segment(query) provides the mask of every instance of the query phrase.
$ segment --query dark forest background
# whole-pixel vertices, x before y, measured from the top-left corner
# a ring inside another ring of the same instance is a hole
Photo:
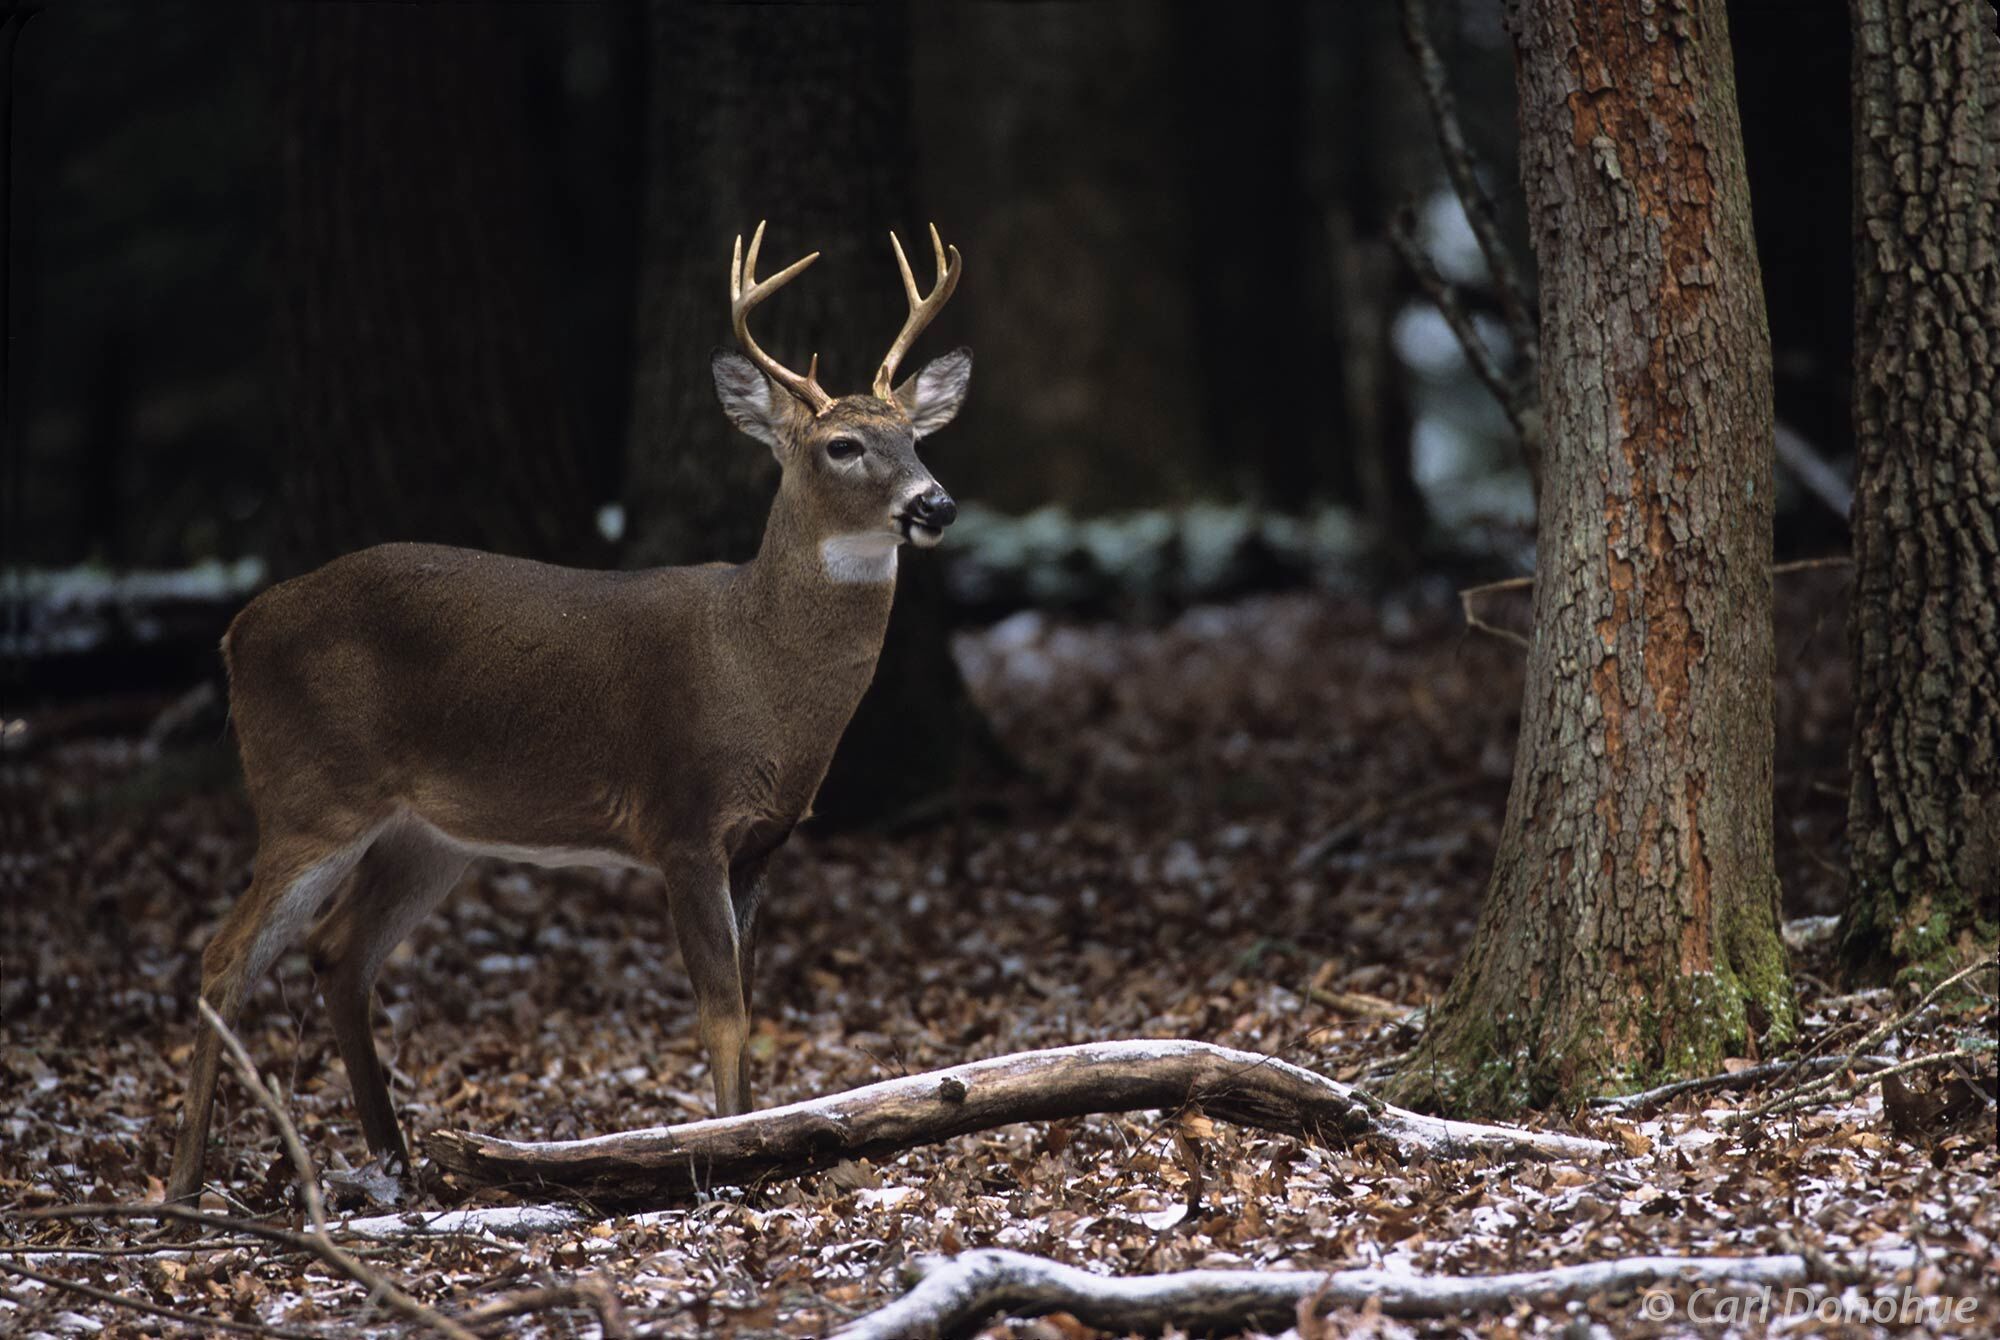
[[[1442,173],[1393,0],[1235,5],[956,3],[837,7],[594,4],[490,7],[282,6],[54,0],[25,27],[13,56],[12,295],[13,560],[34,567],[172,568],[256,555],[277,574],[377,538],[444,538],[598,564],[748,555],[760,517],[705,496],[755,488],[769,462],[740,439],[740,474],[722,479],[693,444],[727,432],[708,385],[707,348],[727,342],[726,267],[731,235],[769,217],[766,270],[815,248],[827,257],[764,316],[780,358],[801,359],[811,339],[835,393],[861,389],[901,315],[886,230],[915,238],[932,218],[966,256],[967,280],[917,358],[966,343],[979,359],[970,409],[926,454],[960,502],[1016,515],[1055,503],[1083,516],[1205,500],[1299,514],[1345,507],[1394,575],[1527,534],[1526,484],[1512,440],[1387,240],[1394,211],[1413,202],[1422,238],[1477,308],[1492,301]],[[1851,459],[1848,24],[1843,6],[1765,1],[1730,5],[1757,228],[1776,355],[1778,417],[1837,465]],[[1509,54],[1496,4],[1435,0],[1430,23],[1524,266]],[[1845,543],[1842,520],[1788,490],[1780,498],[1779,549],[1816,553]]]

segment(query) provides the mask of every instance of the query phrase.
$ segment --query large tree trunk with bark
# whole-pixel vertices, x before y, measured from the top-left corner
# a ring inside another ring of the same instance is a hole
[[[1772,849],[1771,406],[1770,363],[1722,0],[1650,5],[1574,0],[1522,0],[1511,16],[1519,76],[1523,173],[1540,269],[1545,467],[1532,644],[1513,785],[1492,881],[1472,946],[1417,1051],[1395,1081],[1397,1099],[1464,1112],[1563,1102],[1717,1068],[1725,1057],[1756,1055],[1760,1032],[1789,1037],[1795,1016],[1781,939]]]
[[[627,558],[646,565],[745,560],[755,554],[778,473],[771,453],[730,426],[716,400],[709,354],[731,343],[727,279],[730,240],[768,217],[766,274],[812,250],[824,253],[810,274],[757,313],[759,342],[783,361],[801,367],[815,350],[834,394],[862,391],[905,316],[904,297],[887,237],[891,228],[922,246],[923,219],[913,190],[907,17],[899,6],[736,6],[661,2],[649,14],[648,194],[642,251],[637,373],[626,495],[634,534]],[[947,603],[933,556],[919,554],[903,564],[891,624],[874,683],[846,734],[815,809],[829,818],[858,819],[894,814],[947,788],[985,734],[946,643]],[[928,348],[932,354],[949,348],[953,314],[948,308]],[[972,283],[1000,281],[968,252]],[[936,469],[948,489],[952,475],[947,458]],[[920,349],[907,364],[913,372],[927,355]],[[936,449],[950,453],[949,432]]]
[[[1856,274],[1855,422],[1859,468],[1852,516],[1856,571],[1849,628],[1855,699],[1849,814],[1852,892],[1842,943],[1849,965],[1870,977],[1905,971],[1929,978],[1993,949],[2000,920],[2000,39],[1989,0],[1853,0]]]
[[[517,16],[460,8],[348,4],[275,6],[267,16],[281,144],[273,276],[276,352],[287,457],[284,469],[287,542],[279,566],[293,571],[378,540],[421,540],[463,544],[543,558],[590,559],[600,551],[569,428],[556,360],[546,241],[521,92],[522,42],[532,35]]]

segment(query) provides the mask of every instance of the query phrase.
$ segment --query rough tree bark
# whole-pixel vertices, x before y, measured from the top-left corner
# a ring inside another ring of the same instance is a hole
[[[1931,978],[1994,948],[2000,922],[2000,39],[1989,0],[1853,0],[1856,290],[1855,413],[1858,466],[1852,521],[1856,568],[1849,628],[1856,705],[1850,752],[1850,902],[1841,944],[1850,967],[1875,978],[1901,972]]]
[[[1722,0],[1520,0],[1510,15],[1518,67],[1523,172],[1540,272],[1545,471],[1533,637],[1512,791],[1486,903],[1470,950],[1418,1049],[1394,1083],[1397,1100],[1458,1111],[1501,1111],[1641,1086],[1756,1053],[1760,1033],[1788,1037],[1794,1025],[1772,853],[1771,372]]]
[[[900,6],[781,6],[660,3],[649,10],[648,194],[641,258],[636,381],[626,495],[634,532],[627,559],[648,564],[746,560],[756,552],[778,471],[769,452],[732,428],[717,405],[710,368],[711,350],[731,344],[726,283],[731,239],[770,219],[763,268],[768,273],[812,250],[824,253],[810,274],[757,313],[759,343],[795,367],[819,351],[823,380],[836,395],[863,390],[906,313],[887,232],[921,244],[924,224],[914,193],[906,15]],[[815,809],[824,816],[853,820],[888,815],[935,794],[955,780],[969,743],[987,740],[945,641],[946,603],[935,560],[920,555],[903,564],[888,638],[872,685],[844,739]],[[912,371],[951,346],[949,309],[907,365]],[[968,250],[969,284],[1000,281]],[[951,488],[950,463],[941,460],[936,473]],[[955,242],[951,219],[941,219],[944,237]],[[935,449],[949,453],[949,430]]]
[[[559,383],[546,258],[519,84],[526,29],[511,17],[468,8],[351,5],[274,6],[266,16],[276,92],[280,166],[273,275],[274,343],[288,461],[283,465],[287,523],[279,566],[295,571],[374,541],[419,540],[464,544],[535,557],[587,560],[600,552]]]

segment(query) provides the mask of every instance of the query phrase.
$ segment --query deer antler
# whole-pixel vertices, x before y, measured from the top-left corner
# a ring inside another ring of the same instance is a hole
[[[884,400],[893,400],[893,380],[900,360],[949,299],[954,291],[962,270],[962,259],[955,245],[947,249],[933,223],[929,229],[934,248],[937,277],[929,297],[920,297],[911,268],[898,239],[892,230],[890,237],[905,289],[910,311],[904,326],[881,363],[873,381],[873,395]]]
[[[760,282],[755,277],[757,258],[766,223],[760,220],[751,240],[746,258],[740,233],[735,239],[730,282],[733,332],[744,353],[767,375],[811,408],[815,415],[823,414],[833,404],[833,398],[816,382],[817,354],[813,354],[808,371],[803,377],[780,364],[761,350],[749,333],[747,319],[751,310],[819,258],[820,252],[814,252]]]

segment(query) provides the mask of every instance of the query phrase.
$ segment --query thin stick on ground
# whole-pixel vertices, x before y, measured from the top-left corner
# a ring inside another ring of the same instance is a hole
[[[276,1337],[286,1340],[324,1340],[325,1332],[303,1330],[260,1322],[249,1322],[206,1314],[187,1312],[143,1299],[37,1271],[0,1259],[0,1271],[37,1282],[45,1286],[120,1308],[162,1318],[202,1331],[218,1330]]]
[[[1936,1063],[1954,1062],[1971,1058],[1970,1053],[1951,1051],[1915,1058],[1875,1071],[1862,1083],[1836,1093],[1834,1087],[1839,1075],[1859,1066],[1865,1055],[1916,1020],[1947,992],[1980,972],[2000,970],[2000,961],[1985,959],[1969,965],[1936,984],[1909,1010],[1875,1027],[1830,1070],[1756,1107],[1731,1116],[1725,1124],[1738,1125],[1751,1120],[1817,1105],[1848,1101],[1888,1075],[1904,1073]]]
[[[1940,1066],[1949,1066],[1978,1059],[1980,1054],[1965,1050],[1950,1050],[1913,1057],[1870,1073],[1862,1080],[1839,1089],[1815,1086],[1809,1091],[1795,1091],[1775,1098],[1755,1109],[1733,1116],[1727,1124],[1734,1126],[1755,1118],[1784,1114],[1812,1107],[1836,1105],[1850,1101],[1888,1078]]]
[[[1355,1088],[1270,1056],[1186,1040],[1129,1040],[1025,1052],[881,1082],[851,1091],[749,1114],[569,1141],[526,1144],[457,1130],[433,1133],[426,1150],[444,1169],[472,1183],[561,1192],[612,1205],[666,1204],[702,1194],[719,1185],[755,1185],[802,1175],[850,1159],[879,1159],[908,1149],[1010,1124],[1125,1111],[1198,1107],[1208,1117],[1321,1142],[1370,1142],[1433,1158],[1483,1156],[1592,1160],[1612,1151],[1604,1142],[1564,1134],[1450,1121],[1392,1107]]]
[[[176,1257],[244,1249],[261,1245],[255,1238],[234,1238],[180,1242],[165,1241],[111,1245],[79,1244],[52,1245],[21,1242],[0,1242],[0,1257],[47,1258],[106,1258],[143,1256]]]
[[[1816,1281],[1831,1263],[1837,1271],[1854,1267],[1795,1254],[1742,1257],[1640,1257],[1485,1277],[1428,1277],[1401,1271],[1362,1269],[1325,1273],[1301,1271],[1199,1270],[1155,1276],[1107,1277],[1032,1255],[988,1248],[922,1264],[923,1280],[905,1296],[833,1333],[834,1340],[918,1340],[971,1334],[994,1316],[1037,1316],[1066,1311],[1085,1325],[1118,1334],[1178,1331],[1227,1334],[1250,1328],[1278,1330],[1298,1324],[1302,1305],[1315,1311],[1377,1303],[1384,1314],[1399,1317],[1439,1317],[1509,1308],[1518,1300],[1558,1300],[1684,1284],[1749,1284],[1779,1287]],[[1865,1264],[1873,1272],[1909,1268],[1917,1259],[1912,1249],[1873,1254]]]
[[[1475,772],[1405,791],[1390,797],[1372,797],[1344,821],[1301,848],[1292,861],[1290,871],[1294,874],[1306,873],[1333,852],[1359,837],[1372,825],[1391,815],[1404,813],[1475,788],[1491,779],[1486,774]],[[1404,1014],[1408,1010],[1397,1007]]]
[[[418,1300],[386,1276],[357,1260],[331,1240],[316,1171],[287,1113],[258,1075],[246,1049],[205,999],[197,1001],[202,1016],[224,1044],[247,1090],[273,1120],[296,1173],[301,1193],[314,1233],[301,1240],[319,1244],[311,1249],[326,1264],[368,1290],[371,1300],[377,1300],[407,1319],[452,1340],[478,1340],[476,1334]]]
[[[579,1306],[591,1308],[598,1317],[604,1340],[629,1340],[633,1331],[614,1289],[606,1281],[593,1279],[520,1291],[462,1314],[463,1323],[480,1330],[501,1321],[538,1312]]]
[[[1823,1057],[1765,1062],[1738,1071],[1676,1081],[1634,1094],[1592,1098],[1588,1105],[1594,1109],[1618,1112],[1642,1112],[1687,1094],[1750,1088],[1769,1080],[1783,1080],[1799,1074],[1839,1073],[1850,1069],[1879,1070],[1896,1064],[1893,1058],[1881,1056],[1866,1056],[1854,1058]]]

